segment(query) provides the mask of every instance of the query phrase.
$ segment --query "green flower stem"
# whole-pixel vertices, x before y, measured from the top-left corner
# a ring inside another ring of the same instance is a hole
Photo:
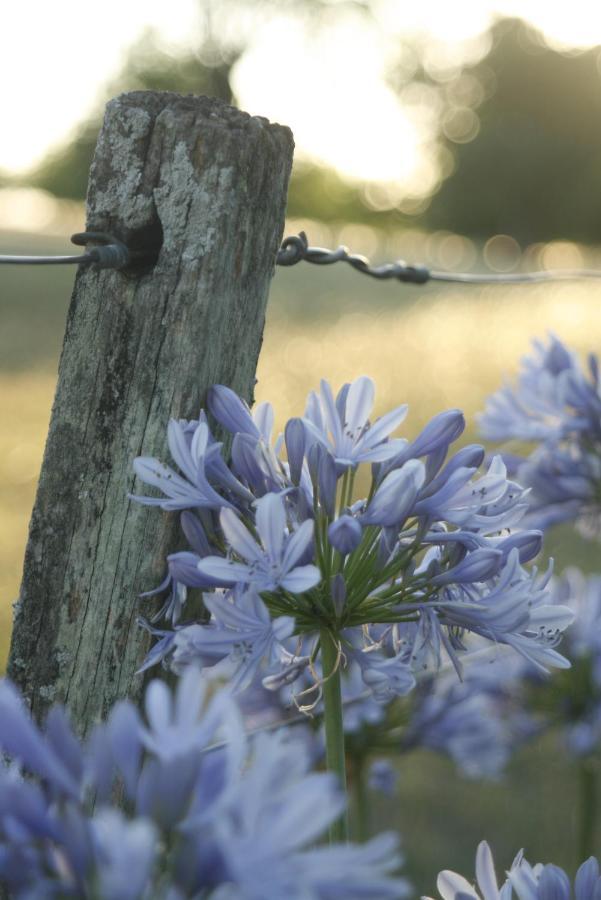
[[[367,787],[366,758],[361,754],[353,754],[350,760],[352,780],[352,787],[354,799],[355,822],[354,829],[354,838],[360,842],[364,842],[368,839],[369,833],[369,801]]]
[[[596,783],[596,774],[593,761],[584,758],[579,765],[579,811],[580,815],[579,828],[578,865],[593,854],[597,810]]]
[[[344,735],[339,652],[334,637],[328,629],[322,627],[320,635],[321,655],[324,683],[323,688],[324,718],[326,739],[326,768],[337,775],[345,797],[347,792],[346,784],[345,742]],[[342,816],[331,825],[329,833],[330,843],[348,841],[348,824],[346,810]]]

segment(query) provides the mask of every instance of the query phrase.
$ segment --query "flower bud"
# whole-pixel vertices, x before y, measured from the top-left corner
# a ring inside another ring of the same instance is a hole
[[[322,448],[318,468],[319,499],[326,512],[329,517],[333,517],[335,513],[337,480],[336,465],[334,458]]]
[[[300,481],[306,443],[305,428],[301,418],[292,418],[287,423],[285,427],[285,440],[291,479],[292,483],[298,486]]]
[[[330,581],[330,589],[331,597],[335,612],[338,618],[341,617],[345,607],[347,594],[346,589],[346,585],[344,577],[342,573],[337,573]]]
[[[208,408],[216,420],[231,433],[244,433],[258,439],[261,435],[253,419],[248,405],[231,389],[223,385],[214,385],[208,390],[207,403]]]
[[[347,555],[355,550],[360,544],[362,537],[362,528],[358,520],[347,514],[343,514],[330,525],[328,529],[328,537],[331,544],[337,551],[343,555]]]
[[[423,462],[416,460],[409,460],[400,469],[396,469],[388,474],[379,486],[366,511],[361,518],[362,525],[394,526],[402,523],[412,511],[418,492],[424,482],[425,476],[425,468]]]
[[[455,583],[467,583],[484,581],[496,575],[504,561],[504,554],[499,550],[480,548],[466,555],[464,559],[455,566],[431,578],[430,583],[439,586]]]

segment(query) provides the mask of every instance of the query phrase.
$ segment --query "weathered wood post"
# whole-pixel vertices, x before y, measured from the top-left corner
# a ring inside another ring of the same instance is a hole
[[[293,142],[288,129],[248,115],[210,98],[134,91],[109,102],[90,175],[87,205],[87,229],[111,232],[131,247],[150,249],[155,257],[136,270],[119,272],[90,269],[78,272],[71,302],[52,417],[31,524],[20,597],[16,610],[8,672],[20,687],[38,718],[55,699],[67,702],[77,729],[84,732],[121,695],[139,696],[142,680],[134,674],[147,649],[147,638],[136,625],[137,593],[156,585],[164,572],[164,555],[174,547],[178,516],[158,513],[128,501],[125,494],[133,488],[132,459],[138,455],[166,457],[166,427],[169,417],[195,417],[212,382],[226,383],[251,400],[268,290],[282,233]]]

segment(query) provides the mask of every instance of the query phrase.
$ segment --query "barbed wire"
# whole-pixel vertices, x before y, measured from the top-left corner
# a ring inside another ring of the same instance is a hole
[[[461,273],[432,269],[420,264],[410,264],[402,260],[375,266],[364,256],[352,253],[343,244],[334,250],[310,246],[305,231],[284,238],[275,263],[282,267],[288,267],[304,262],[319,265],[329,265],[343,261],[360,273],[379,280],[397,280],[406,284],[422,285],[432,281],[437,282],[468,284],[524,284],[566,280],[601,279],[601,269],[584,268],[544,270],[521,273]],[[133,250],[115,236],[104,232],[87,231],[72,235],[71,242],[78,246],[95,245],[80,255],[70,256],[36,256],[0,255],[0,264],[25,265],[59,265],[72,264],[82,266],[92,265],[102,269],[123,269],[144,263],[146,255],[143,250]]]

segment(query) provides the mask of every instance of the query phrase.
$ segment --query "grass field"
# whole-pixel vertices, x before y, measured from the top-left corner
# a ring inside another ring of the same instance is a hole
[[[302,412],[305,394],[325,376],[336,385],[366,372],[377,381],[377,413],[396,403],[409,402],[410,410],[405,433],[411,437],[434,412],[451,407],[463,407],[470,423],[468,439],[475,439],[474,415],[505,375],[514,371],[531,338],[552,330],[582,352],[601,347],[601,286],[594,283],[566,283],[550,286],[475,288],[423,288],[372,282],[341,266],[326,269],[302,265],[276,273],[258,374],[257,399],[274,401],[279,426],[288,415]],[[507,785],[473,785],[460,780],[450,765],[432,757],[415,757],[403,771],[399,795],[378,808],[378,829],[384,823],[400,826],[419,890],[433,891],[433,872],[452,863],[471,873],[473,852],[480,836],[487,836],[498,849],[499,863],[508,866],[515,851],[525,844],[531,858],[544,857],[573,869],[573,775],[554,744],[530,750],[514,765]],[[67,269],[0,268],[0,653],[4,659],[9,641],[11,604],[17,594],[28,521],[44,444],[73,272]],[[565,531],[554,534],[547,545],[561,565],[574,561],[588,569],[598,567],[598,550]],[[0,233],[0,252],[68,252],[68,243],[52,238],[33,238],[25,234]],[[181,416],[195,411],[176,410]]]

